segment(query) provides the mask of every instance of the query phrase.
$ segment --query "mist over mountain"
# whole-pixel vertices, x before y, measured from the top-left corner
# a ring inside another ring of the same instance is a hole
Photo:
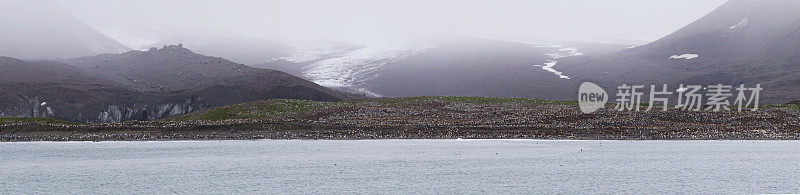
[[[117,53],[129,50],[129,48],[99,32],[74,16],[55,2],[42,0],[20,1],[3,0],[0,9],[0,25],[4,26],[0,31],[0,56],[4,56],[27,59],[46,59],[76,57],[106,53]]]
[[[283,43],[255,37],[227,35],[223,34],[198,32],[190,35],[177,37],[171,36],[151,40],[146,44],[139,45],[137,49],[143,51],[153,47],[161,47],[167,45],[183,45],[187,48],[192,48],[193,51],[206,55],[213,56],[222,57],[238,63],[246,64],[251,66],[270,61],[273,59],[288,55],[294,49],[290,45]]]
[[[182,43],[196,52],[206,55],[222,57],[238,63],[255,66],[292,54],[299,47],[316,44],[341,43],[373,48],[394,45],[404,45],[455,37],[469,37],[519,41],[542,44],[550,44],[556,41],[595,42],[619,44],[642,44],[661,37],[700,17],[726,0],[662,0],[640,1],[619,0],[601,1],[563,1],[547,0],[513,1],[447,0],[432,2],[424,0],[397,1],[393,0],[291,1],[236,0],[230,1],[211,1],[175,0],[171,1],[143,0],[133,1],[119,0],[109,1],[75,0],[58,2],[76,16],[110,37],[134,49],[140,50]]]

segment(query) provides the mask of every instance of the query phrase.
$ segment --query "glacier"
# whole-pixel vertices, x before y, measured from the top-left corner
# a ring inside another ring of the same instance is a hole
[[[322,86],[364,94],[373,97],[380,97],[381,95],[364,88],[364,83],[379,76],[378,69],[386,65],[423,52],[438,46],[427,44],[409,44],[407,45],[395,45],[372,47],[366,47],[331,58],[322,60],[305,67],[302,74],[313,82]]]

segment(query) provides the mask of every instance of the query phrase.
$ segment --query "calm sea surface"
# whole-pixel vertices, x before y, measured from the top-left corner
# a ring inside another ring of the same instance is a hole
[[[779,193],[800,192],[800,141],[553,141],[531,140],[374,140],[352,141],[261,141],[168,141],[140,142],[52,142],[0,143],[0,194],[35,193],[79,194],[94,193],[133,194],[150,193],[292,193],[427,193],[696,193],[701,192],[724,193]]]

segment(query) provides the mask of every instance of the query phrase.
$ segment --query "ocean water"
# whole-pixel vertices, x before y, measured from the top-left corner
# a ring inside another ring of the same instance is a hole
[[[256,141],[163,141],[141,142],[48,142],[0,143],[0,194],[36,193],[43,194],[103,194],[181,193],[185,194],[244,193],[252,194],[277,193],[299,194],[356,193],[372,194],[379,193],[470,193],[474,194],[505,193],[779,193],[800,192],[800,141],[559,141],[537,140],[361,140],[339,141],[281,140],[260,140]]]

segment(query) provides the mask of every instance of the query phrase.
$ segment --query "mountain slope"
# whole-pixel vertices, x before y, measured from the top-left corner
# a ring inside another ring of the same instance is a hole
[[[591,59],[564,59],[565,71],[576,72],[575,78],[597,81],[607,88],[613,88],[623,83],[632,84],[668,84],[676,88],[679,84],[706,85],[722,84],[727,85],[745,84],[749,86],[760,84],[766,89],[762,92],[761,101],[765,103],[786,103],[800,98],[800,59],[798,55],[800,51],[800,11],[800,0],[774,0],[768,1],[746,0],[731,0],[698,20],[665,37],[651,43],[616,53]]]
[[[786,30],[795,30],[791,27],[800,19],[800,1],[794,0],[772,0],[768,1],[754,0],[731,0],[705,16],[669,35],[651,43],[631,49],[629,52],[648,57],[661,58],[677,54],[692,54],[702,52],[701,56],[705,58],[722,59],[729,59],[734,56],[750,55],[753,51],[763,47],[771,47],[772,41],[786,34]]]
[[[445,41],[437,43],[437,47],[381,67],[377,70],[378,74],[370,82],[366,84],[366,88],[379,94],[391,97],[430,96],[470,96],[493,97],[530,97],[550,99],[560,91],[550,87],[552,83],[559,83],[567,80],[540,67],[552,58],[547,54],[556,52],[554,48],[507,41],[484,39],[461,39],[463,40]]]
[[[569,42],[564,45],[580,45],[578,49],[564,46],[535,44],[503,40],[466,37],[454,37],[447,39],[428,40],[424,42],[358,47],[330,47],[322,52],[309,52],[317,55],[311,60],[293,62],[277,60],[261,66],[280,68],[288,71],[324,86],[371,96],[401,97],[410,96],[470,96],[542,98],[547,99],[560,98],[573,93],[561,90],[558,83],[572,83],[568,79],[570,72],[558,73],[561,67],[556,60],[566,56],[578,55],[582,57],[618,51],[628,46]],[[583,48],[589,50],[584,56]]]
[[[0,31],[0,56],[6,56],[25,59],[47,59],[75,57],[105,53],[116,53],[130,50],[127,47],[106,36],[74,17],[54,2],[43,0],[34,0],[30,1],[2,1],[3,5],[0,9],[0,25],[4,26]]]
[[[201,98],[205,106],[219,106],[257,100],[283,98],[328,101],[335,101],[352,97],[350,95],[326,88],[281,71],[255,68],[232,62],[222,58],[206,56],[194,53],[180,45],[170,45],[160,49],[154,48],[147,51],[131,51],[120,54],[108,54],[64,60],[64,62],[81,68],[91,74],[116,82],[127,88],[138,91],[152,93],[163,93],[172,96],[192,99]]]
[[[308,85],[314,88],[322,89],[309,82],[282,72],[273,70],[253,68],[245,65],[232,62],[222,58],[206,56],[194,53],[180,45],[171,45],[159,49],[153,48],[148,51],[131,51],[121,54],[103,54],[95,56],[76,58],[63,61],[69,64],[85,69],[92,73],[100,75],[104,77],[140,91],[171,91],[194,90],[217,85],[244,85],[253,87],[260,90],[268,90],[281,85]]]
[[[271,99],[298,99],[328,101],[334,101],[352,97],[350,95],[331,90],[280,71],[253,68],[228,61],[224,59],[196,54],[180,46],[166,46],[161,49],[153,49],[149,51],[132,51],[121,54],[102,54],[96,56],[62,60],[78,67],[59,62],[45,61],[26,61],[0,56],[0,116],[32,117],[49,117],[82,122],[118,122],[128,120],[151,120],[184,114],[203,109],[251,101]]]

